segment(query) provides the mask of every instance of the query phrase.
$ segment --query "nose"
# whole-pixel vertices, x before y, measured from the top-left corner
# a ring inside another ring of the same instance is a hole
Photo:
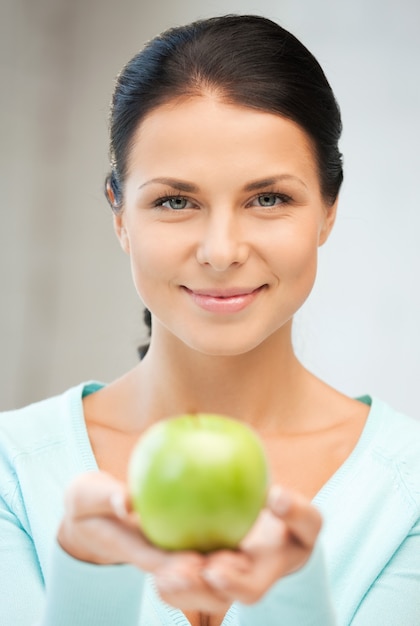
[[[249,247],[243,236],[243,230],[239,218],[228,211],[219,211],[208,217],[203,227],[203,229],[197,249],[197,259],[200,264],[211,266],[215,271],[222,272],[233,266],[243,264],[248,257]]]

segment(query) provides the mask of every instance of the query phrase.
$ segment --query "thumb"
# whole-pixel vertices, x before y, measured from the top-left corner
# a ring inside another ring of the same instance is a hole
[[[283,520],[291,533],[299,543],[305,547],[312,548],[319,533],[322,525],[322,517],[318,510],[314,507],[309,499],[299,493],[284,489],[278,485],[274,485],[270,490],[267,502],[267,506],[275,516]]]

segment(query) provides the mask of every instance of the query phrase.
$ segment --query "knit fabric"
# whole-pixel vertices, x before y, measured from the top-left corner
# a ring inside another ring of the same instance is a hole
[[[223,626],[416,626],[420,623],[420,422],[396,412],[379,400],[366,397],[363,401],[371,404],[369,416],[359,442],[349,457],[313,500],[325,519],[321,536],[308,562],[301,570],[278,581],[259,602],[251,606],[234,604],[225,616]],[[77,474],[98,469],[90,444],[83,415],[82,397],[101,388],[101,383],[90,382],[79,385],[58,396],[21,409],[0,414],[0,624],[6,626],[183,626],[190,624],[182,612],[162,602],[156,592],[152,577],[129,565],[100,566],[78,561],[64,552],[54,540],[63,511],[63,491]]]

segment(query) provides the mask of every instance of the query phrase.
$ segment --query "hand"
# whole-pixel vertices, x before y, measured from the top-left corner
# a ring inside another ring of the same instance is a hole
[[[236,551],[223,550],[204,555],[193,552],[166,552],[151,545],[141,533],[138,517],[132,510],[125,484],[103,472],[91,472],[79,476],[68,489],[65,499],[65,513],[58,532],[58,541],[62,548],[76,559],[97,564],[129,563],[154,574],[158,590],[164,601],[185,611],[199,611],[211,613],[224,613],[233,602],[252,603],[258,601],[278,579],[302,567],[309,557],[321,526],[321,515],[303,496],[281,491],[277,486],[271,490],[267,506],[261,513],[255,525]]]
[[[169,562],[180,560],[178,555],[160,550],[151,545],[141,532],[138,517],[131,507],[126,485],[105,472],[91,472],[78,476],[68,489],[65,496],[65,512],[57,536],[58,542],[65,551],[76,559],[96,564],[130,563],[145,571],[154,572],[160,567],[169,566]],[[183,560],[191,570],[199,563],[203,567],[201,555],[193,553],[183,553]]]
[[[237,551],[218,551],[204,557],[204,569],[200,562],[189,563],[183,560],[167,562],[157,568],[155,575],[158,590],[163,600],[184,610],[199,610],[212,613],[225,612],[229,605],[236,601],[246,604],[251,604],[259,600],[277,580],[301,568],[310,557],[322,523],[320,514],[310,501],[299,494],[285,491],[275,486],[270,491],[267,506],[261,513],[256,523],[242,543]]]

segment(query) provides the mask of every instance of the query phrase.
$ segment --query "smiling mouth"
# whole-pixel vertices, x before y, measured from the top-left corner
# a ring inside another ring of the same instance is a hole
[[[183,287],[184,290],[197,306],[204,310],[209,312],[226,314],[239,312],[249,306],[268,285],[261,285],[260,287],[254,288],[209,289],[207,290],[192,290],[184,286]]]

